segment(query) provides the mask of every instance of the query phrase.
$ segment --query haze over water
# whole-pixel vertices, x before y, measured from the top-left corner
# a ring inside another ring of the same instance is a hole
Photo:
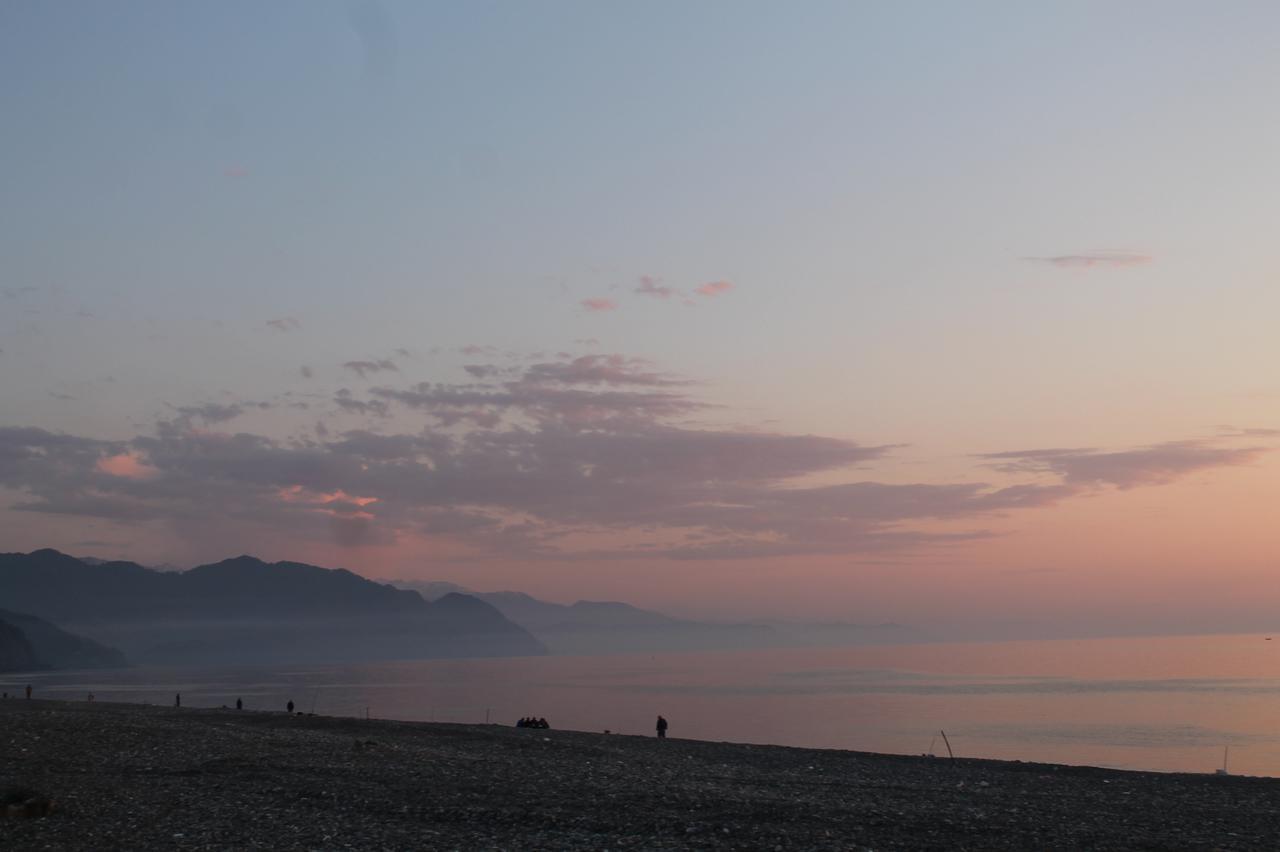
[[[242,697],[248,708],[280,711],[291,698],[301,710],[336,715],[438,721],[512,723],[523,715],[545,716],[554,728],[650,735],[658,712],[672,721],[671,735],[690,738],[911,754],[947,752],[938,732],[945,729],[957,756],[1078,764],[1165,771],[1210,772],[1222,766],[1224,746],[1230,746],[1229,769],[1233,774],[1280,775],[1280,644],[1256,635],[1201,636],[919,645],[646,655],[430,661],[324,667],[128,670],[10,676],[1,681],[12,696],[26,681],[36,684],[37,696],[76,699],[93,690],[97,699],[170,704],[179,690],[186,706],[229,706]]]

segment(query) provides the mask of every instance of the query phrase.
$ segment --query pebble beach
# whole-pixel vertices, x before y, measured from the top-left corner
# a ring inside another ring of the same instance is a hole
[[[961,849],[1269,849],[1280,848],[1280,779],[1138,772],[1011,762],[902,756],[683,740],[673,719],[670,739],[501,726],[415,723],[257,712],[12,699],[0,702],[0,791],[33,791],[53,804],[49,815],[0,818],[0,845],[7,850],[102,850],[715,849],[734,850]]]

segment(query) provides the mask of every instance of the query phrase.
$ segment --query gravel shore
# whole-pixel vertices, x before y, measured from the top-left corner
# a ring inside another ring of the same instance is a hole
[[[0,790],[17,784],[50,796],[57,809],[45,819],[0,819],[0,847],[7,849],[317,849],[766,849],[1280,849],[1280,779],[1151,773],[963,759],[950,760],[492,726],[389,722],[251,712],[12,699],[0,702]]]

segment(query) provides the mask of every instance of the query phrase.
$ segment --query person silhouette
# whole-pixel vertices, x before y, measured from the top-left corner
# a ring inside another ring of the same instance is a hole
[[[175,696],[175,702],[174,707],[181,707],[181,696],[178,692]]]
[[[236,710],[243,710],[243,703],[241,698],[237,698],[236,703]]]
[[[289,700],[286,705],[288,714],[292,714],[294,711],[295,706],[293,701]]]
[[[659,715],[657,718],[656,726],[657,738],[665,738],[668,727],[668,723],[663,716]]]
[[[32,685],[28,684],[25,689],[26,699],[30,700],[32,693]]]

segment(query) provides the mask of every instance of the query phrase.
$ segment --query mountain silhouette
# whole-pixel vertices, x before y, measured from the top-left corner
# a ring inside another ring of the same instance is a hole
[[[21,629],[0,618],[0,672],[37,670],[46,667],[39,659],[32,645]]]
[[[789,647],[838,647],[918,641],[923,634],[913,628],[891,624],[868,625],[850,622],[763,621],[743,622],[714,622],[683,619],[616,601],[578,601],[572,604],[552,603],[518,591],[478,592],[464,590],[467,594],[493,605],[507,618],[531,632],[555,654],[589,654]],[[436,581],[392,580],[397,587],[416,590],[428,598],[444,589],[459,589],[455,584]]]
[[[47,548],[29,553],[0,554],[0,601],[17,610],[30,613],[122,649],[134,662],[173,664],[331,662],[448,657],[536,655],[546,652],[541,643],[490,605],[464,595],[448,595],[433,604],[414,592],[370,581],[351,572],[292,562],[267,563],[251,556],[241,556],[179,572],[154,571],[132,562],[115,561],[92,564]]]
[[[122,653],[85,637],[70,633],[38,617],[0,609],[0,622],[20,632],[32,651],[31,668],[76,669],[114,668],[128,666],[128,661]],[[17,670],[18,666],[9,666],[8,671]]]

